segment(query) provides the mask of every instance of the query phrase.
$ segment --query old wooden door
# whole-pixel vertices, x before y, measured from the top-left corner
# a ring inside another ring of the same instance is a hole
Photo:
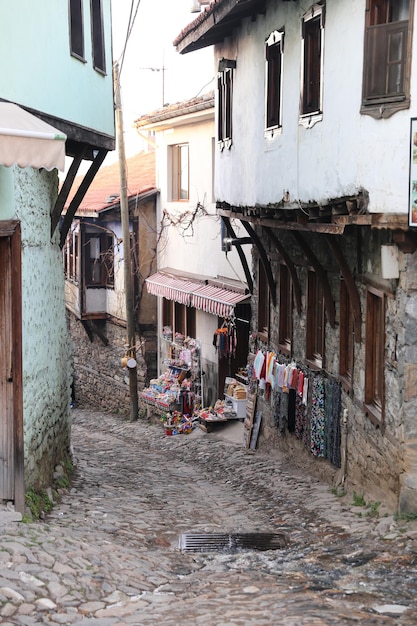
[[[23,442],[22,361],[21,342],[22,338],[21,317],[21,247],[20,226],[18,222],[0,222],[0,504],[12,500],[17,511],[24,511],[24,477]]]

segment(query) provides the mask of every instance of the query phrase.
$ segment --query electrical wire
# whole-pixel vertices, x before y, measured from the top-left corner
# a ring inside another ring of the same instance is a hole
[[[125,41],[123,48],[122,54],[120,55],[119,62],[120,69],[119,70],[119,78],[122,71],[123,64],[126,52],[128,41],[131,35],[133,28],[137,15],[140,3],[141,0],[137,0],[136,8],[134,10],[134,4],[135,0],[132,0],[131,5],[129,18],[127,31]]]

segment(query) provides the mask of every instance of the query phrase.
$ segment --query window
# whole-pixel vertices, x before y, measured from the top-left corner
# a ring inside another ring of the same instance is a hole
[[[221,70],[218,75],[218,141],[221,148],[225,147],[230,148],[232,141],[232,107],[233,85],[233,69],[236,65],[236,61],[229,61],[222,59],[219,64]]]
[[[368,414],[372,421],[382,425],[384,418],[384,385],[385,343],[385,298],[384,293],[368,286],[367,295],[366,339],[365,370],[365,403]]]
[[[93,65],[96,70],[105,73],[106,69],[105,62],[104,35],[102,11],[102,4],[101,0],[91,0],[91,18],[92,40]]]
[[[170,146],[172,171],[171,190],[171,201],[189,200],[189,148],[188,143]]]
[[[410,23],[410,8],[413,4],[413,0],[367,0],[365,28],[364,63],[362,112],[373,114],[376,118],[383,116],[386,108],[385,118],[400,109],[408,108],[410,102],[409,85],[410,60],[409,54],[411,30]]]
[[[84,246],[85,276],[86,286],[91,287],[97,286],[100,287],[110,287],[114,285],[114,254],[113,237],[106,233],[85,233],[84,238]]]
[[[344,280],[340,280],[340,325],[339,348],[339,374],[344,385],[351,389],[353,381],[354,347],[354,320],[348,291]]]
[[[283,32],[273,31],[266,41],[265,49],[266,59],[266,116],[265,129],[271,131],[282,126],[281,116],[282,100],[282,63],[284,36]]]
[[[196,310],[192,307],[186,306],[177,302],[163,298],[162,301],[162,323],[163,327],[169,327],[172,331],[172,338],[175,339],[175,333],[179,333],[190,337],[195,338],[196,334],[196,321],[195,316]]]
[[[260,260],[258,262],[258,304],[258,334],[263,341],[267,342],[269,334],[269,290],[267,278],[265,270]]]
[[[292,283],[289,271],[286,265],[280,264],[280,277],[279,290],[280,294],[279,307],[279,335],[278,339],[279,349],[284,353],[291,355],[293,320],[293,302]]]
[[[325,313],[323,292],[322,287],[317,275],[314,271],[308,270],[307,293],[307,325],[306,348],[306,357],[311,366],[318,368],[323,368],[325,333]]]
[[[301,102],[301,116],[314,116],[316,119],[309,119],[308,125],[310,126],[321,118],[322,114],[322,76],[324,37],[324,7],[314,4],[308,12],[303,16],[302,25],[302,69]]]
[[[70,280],[76,283],[78,282],[78,226],[77,228],[71,229],[67,236],[65,244],[63,248],[63,255],[64,271],[66,279]]]
[[[84,60],[84,36],[83,21],[82,0],[69,0],[70,45],[70,50],[72,55],[80,59]]]

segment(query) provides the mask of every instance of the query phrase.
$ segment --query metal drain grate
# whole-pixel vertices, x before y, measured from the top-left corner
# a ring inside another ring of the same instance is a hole
[[[256,550],[261,551],[282,549],[287,546],[288,542],[284,533],[267,533],[258,532],[254,533],[240,533],[234,534],[214,533],[210,534],[198,533],[182,534],[179,539],[179,547],[182,552],[233,552],[247,550]]]

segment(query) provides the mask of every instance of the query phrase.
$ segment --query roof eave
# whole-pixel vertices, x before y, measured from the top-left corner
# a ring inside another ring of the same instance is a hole
[[[211,4],[203,13],[184,29],[174,42],[174,45],[179,53],[183,54],[207,47],[221,42],[232,33],[233,29],[240,23],[243,18],[252,17],[258,14],[264,14],[266,10],[266,0],[224,0]]]

